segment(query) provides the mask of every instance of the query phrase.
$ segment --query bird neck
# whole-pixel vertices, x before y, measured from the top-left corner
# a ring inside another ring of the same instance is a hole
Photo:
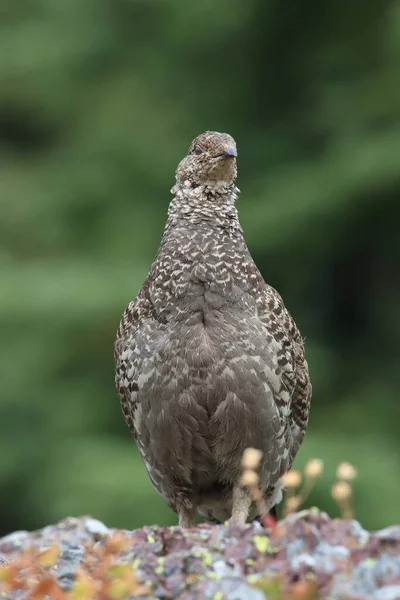
[[[171,191],[175,196],[169,205],[167,227],[184,219],[194,223],[209,222],[223,227],[230,226],[235,226],[240,228],[237,211],[235,203],[238,196],[239,190],[234,184],[220,181],[211,182],[207,182],[201,185],[193,186],[190,181],[180,182],[178,181]]]

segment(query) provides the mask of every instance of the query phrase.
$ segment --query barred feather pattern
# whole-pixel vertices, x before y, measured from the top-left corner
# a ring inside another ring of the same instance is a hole
[[[235,205],[239,191],[232,180],[237,172],[229,162],[225,179],[213,179],[209,172],[201,179],[194,166],[194,159],[190,153],[188,163],[179,166],[166,226],[157,255],[135,300],[129,303],[122,317],[115,345],[116,385],[125,419],[134,437],[153,485],[175,512],[196,509],[209,521],[220,522],[228,518],[232,509],[232,491],[240,474],[240,457],[247,446],[259,448],[263,453],[260,475],[260,485],[269,508],[281,498],[280,476],[289,469],[302,442],[307,427],[311,397],[311,385],[301,335],[277,291],[265,283],[246,246]],[[216,138],[215,144],[227,147],[227,138]],[[248,519],[257,518],[257,508],[252,505]],[[223,174],[223,163],[218,163],[218,178]]]

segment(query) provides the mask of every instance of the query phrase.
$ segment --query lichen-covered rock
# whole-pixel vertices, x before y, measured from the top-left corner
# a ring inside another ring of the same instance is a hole
[[[42,596],[56,599],[69,598],[72,589],[74,598],[90,599],[103,598],[155,598],[159,599],[250,600],[300,598],[320,598],[362,600],[400,600],[400,525],[375,532],[366,532],[357,521],[332,520],[324,513],[312,510],[297,513],[280,522],[274,531],[266,531],[257,523],[250,525],[227,524],[215,526],[202,524],[192,529],[148,527],[132,531],[116,531],[89,517],[70,518],[36,532],[17,532],[0,539],[0,557],[4,562],[0,567],[0,589],[2,597],[14,600],[30,599],[34,590],[44,590]]]

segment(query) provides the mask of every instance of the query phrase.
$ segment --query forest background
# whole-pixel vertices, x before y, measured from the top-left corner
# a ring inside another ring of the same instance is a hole
[[[279,0],[204,0],[200,2],[148,0],[1,0],[0,5],[0,384],[0,532],[39,527],[68,515],[90,514],[113,526],[131,528],[146,524],[174,524],[175,518],[152,487],[123,420],[113,382],[113,341],[122,310],[138,291],[159,244],[177,164],[196,135],[209,128],[233,134],[239,148],[238,208],[248,245],[266,280],[279,290],[305,337],[314,391],[309,430],[295,465],[302,467],[312,456],[324,459],[325,471],[308,504],[338,514],[329,493],[337,463],[347,459],[359,470],[355,488],[355,514],[368,529],[382,527],[399,519],[400,489],[399,393],[400,389],[399,233],[400,203],[400,3],[368,0],[361,3],[311,0],[283,3]]]

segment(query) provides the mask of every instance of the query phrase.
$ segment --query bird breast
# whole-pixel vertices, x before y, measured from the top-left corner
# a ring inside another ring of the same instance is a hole
[[[247,249],[242,239],[233,238],[226,232],[218,232],[219,236],[210,237],[210,231],[201,232],[196,231],[194,235],[187,231],[183,233],[178,230],[173,238],[162,250],[155,263],[151,279],[150,296],[156,313],[162,315],[169,323],[187,321],[192,324],[201,323],[206,327],[212,327],[217,311],[242,310],[249,299],[250,284],[247,271]]]
[[[240,333],[250,333],[249,322],[253,321],[253,327],[262,327],[256,318],[257,312],[255,301],[250,292],[251,284],[248,274],[249,253],[242,237],[225,230],[211,231],[207,228],[198,227],[194,230],[183,227],[174,230],[161,248],[150,275],[149,294],[157,324],[163,323],[162,331],[168,335],[162,344],[164,354],[185,356],[193,367],[210,365],[232,352],[235,338],[239,344]]]

